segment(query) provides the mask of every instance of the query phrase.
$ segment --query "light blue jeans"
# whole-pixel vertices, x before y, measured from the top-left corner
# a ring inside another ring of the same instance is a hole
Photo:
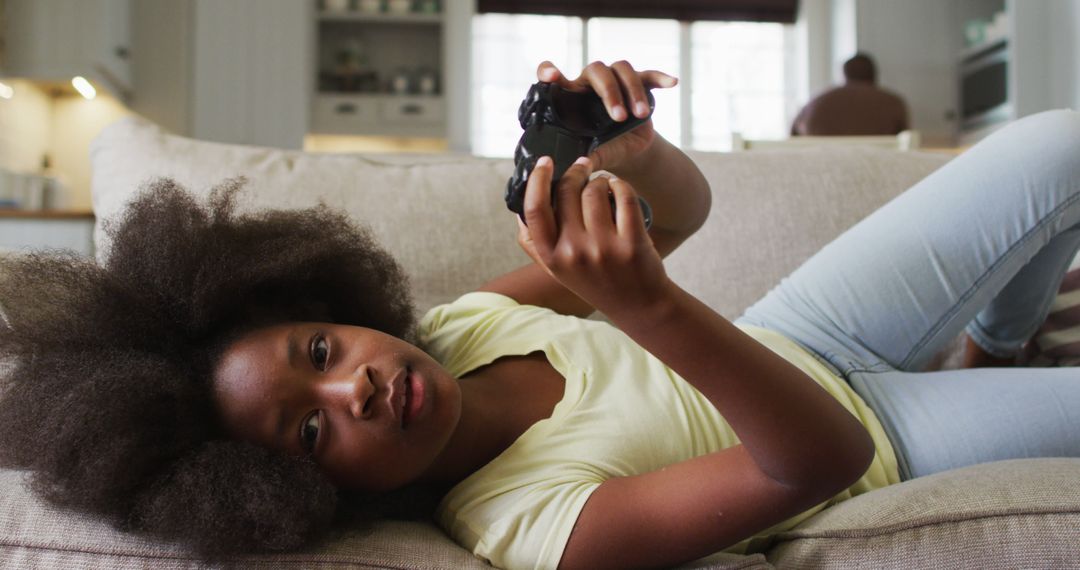
[[[921,372],[928,360],[964,330],[989,353],[999,356],[1015,355],[1043,321],[1070,262],[1080,247],[1080,112],[1052,111],[1024,118],[996,132],[860,222],[816,254],[743,315],[738,321],[776,330],[804,346],[834,368],[876,412],[897,452],[902,478],[907,479],[962,466],[1001,459],[1052,456],[1080,457],[1080,368],[1006,368]]]

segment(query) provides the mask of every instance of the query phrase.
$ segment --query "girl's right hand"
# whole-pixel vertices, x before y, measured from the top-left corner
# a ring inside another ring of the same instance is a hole
[[[524,201],[524,224],[519,220],[518,243],[541,268],[566,287],[609,317],[622,309],[648,307],[664,298],[671,284],[664,269],[661,258],[647,232],[636,193],[628,182],[612,177],[598,177],[589,181],[593,166],[588,158],[582,157],[565,172],[556,188],[552,190],[553,163],[550,157],[541,157],[528,179]],[[614,196],[615,212],[612,211],[609,194]],[[553,209],[551,192],[557,193]]]
[[[544,61],[538,66],[537,77],[539,81],[559,84],[564,89],[575,92],[593,91],[601,98],[612,119],[621,122],[627,120],[631,115],[641,118],[648,117],[650,111],[646,96],[647,91],[656,88],[671,88],[678,84],[677,78],[656,70],[637,71],[629,62],[622,60],[609,65],[595,61],[586,66],[576,79],[568,79],[551,61]],[[657,136],[653,128],[652,120],[648,119],[636,128],[605,143],[590,154],[594,169],[616,172],[628,164],[633,165],[650,147]]]

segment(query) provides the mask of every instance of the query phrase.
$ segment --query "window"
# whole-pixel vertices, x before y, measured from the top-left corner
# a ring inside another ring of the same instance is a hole
[[[586,63],[597,60],[609,63],[624,59],[634,65],[636,70],[657,69],[679,77],[680,61],[679,47],[680,37],[680,24],[673,20],[595,18],[587,21],[588,41]],[[665,138],[678,144],[681,139],[681,127],[680,114],[682,85],[673,88],[653,90],[656,101],[656,110],[653,116],[654,128]],[[570,77],[575,77],[582,66],[578,65],[575,69],[566,71]]]
[[[792,27],[774,23],[728,22],[698,22],[690,25],[691,75],[692,81],[691,112],[691,134],[688,146],[700,150],[730,150],[731,133],[736,132],[750,139],[784,139],[790,131],[790,124],[794,117],[796,92],[792,67],[794,61]]]
[[[572,78],[590,61],[599,60],[609,63],[624,58],[640,69],[659,69],[681,78],[676,88],[653,91],[658,103],[653,123],[660,134],[680,147],[702,150],[729,150],[732,131],[750,138],[785,138],[795,111],[795,90],[792,67],[794,59],[792,26],[772,23],[716,22],[682,23],[672,20],[485,14],[473,16],[473,106],[471,133],[473,153],[488,156],[510,157],[522,130],[516,120],[516,110],[529,85],[535,82],[535,65],[548,58]]]
[[[517,121],[517,109],[529,86],[536,81],[536,65],[547,59],[566,72],[580,70],[583,57],[582,19],[556,16],[542,16],[489,14],[475,17],[473,24],[472,60],[473,65],[471,142],[473,154],[489,156],[511,156],[522,131]]]

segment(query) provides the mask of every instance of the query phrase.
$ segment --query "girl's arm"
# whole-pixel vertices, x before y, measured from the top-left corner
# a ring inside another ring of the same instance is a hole
[[[711,204],[711,192],[705,178],[693,162],[677,148],[655,132],[651,121],[601,146],[590,156],[591,164],[573,167],[591,173],[592,169],[606,170],[630,182],[652,206],[654,221],[649,234],[659,255],[664,258],[704,224]],[[638,103],[647,105],[645,88],[673,87],[677,82],[674,78],[657,71],[636,71],[626,62],[617,62],[609,66],[595,62],[586,67],[577,79],[569,80],[550,62],[542,62],[537,71],[538,80],[557,83],[573,91],[594,90],[600,95],[613,118],[625,118],[628,111],[644,116],[648,112],[634,109]],[[595,310],[592,305],[575,294],[533,263],[483,284],[478,290],[496,292],[509,296],[520,303],[548,307],[563,314],[587,316]]]
[[[614,567],[671,565],[718,551],[834,496],[862,475],[875,453],[865,428],[831,396],[803,372],[746,335],[666,277],[661,259],[646,235],[632,186],[623,180],[599,178],[585,184],[584,172],[562,178],[558,186],[555,212],[550,205],[551,161],[542,159],[529,179],[525,201],[526,226],[521,226],[520,242],[541,269],[606,315],[617,326],[702,392],[728,421],[742,444],[674,465],[656,472],[606,481],[595,490],[581,512],[562,558],[562,567]],[[617,206],[614,223],[607,196],[609,190],[615,194]]]

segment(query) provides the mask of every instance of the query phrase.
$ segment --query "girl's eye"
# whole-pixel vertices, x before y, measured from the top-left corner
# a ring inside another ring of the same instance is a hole
[[[312,340],[310,348],[310,357],[313,364],[318,370],[325,370],[327,364],[329,352],[329,345],[325,338],[320,335],[316,335]]]
[[[301,426],[300,437],[301,446],[305,453],[309,454],[313,453],[317,441],[320,428],[320,415],[317,410],[306,417]]]

